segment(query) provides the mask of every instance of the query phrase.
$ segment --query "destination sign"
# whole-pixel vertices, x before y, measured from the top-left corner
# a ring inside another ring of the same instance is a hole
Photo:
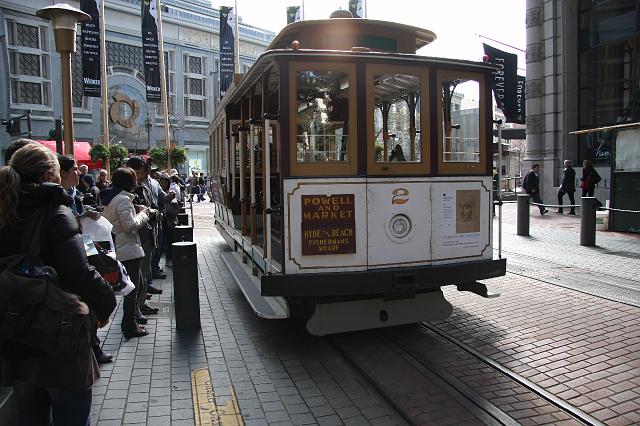
[[[301,195],[302,213],[302,225],[301,234],[303,255],[322,255],[356,253],[355,230],[355,207],[353,194],[339,194],[337,195]]]

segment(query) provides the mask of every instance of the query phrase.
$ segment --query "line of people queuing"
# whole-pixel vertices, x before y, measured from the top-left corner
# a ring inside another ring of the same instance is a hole
[[[148,334],[144,326],[148,321],[147,316],[157,314],[159,309],[148,304],[151,295],[163,292],[153,284],[153,279],[167,278],[160,266],[162,254],[166,254],[165,266],[171,265],[170,245],[174,240],[174,231],[185,185],[175,169],[165,172],[152,169],[150,161],[140,157],[129,157],[125,166],[114,171],[109,182],[106,171],[101,170],[96,181],[85,166],[79,165],[72,156],[56,156],[51,150],[36,142],[22,139],[9,146],[5,155],[5,166],[0,169],[0,252],[0,258],[19,253],[20,245],[7,243],[20,241],[30,218],[42,208],[48,209],[43,224],[45,231],[40,256],[45,264],[54,267],[64,290],[79,296],[96,316],[95,330],[106,326],[116,306],[115,296],[110,286],[88,262],[82,238],[81,217],[86,216],[98,220],[101,214],[111,223],[116,258],[124,265],[135,287],[123,300],[122,333],[126,339],[142,337]],[[98,363],[112,362],[112,355],[102,352],[96,332],[92,347],[67,358],[39,355],[18,360],[3,360],[3,378],[12,385],[17,399],[18,425],[76,424],[89,424],[92,386],[100,376]]]

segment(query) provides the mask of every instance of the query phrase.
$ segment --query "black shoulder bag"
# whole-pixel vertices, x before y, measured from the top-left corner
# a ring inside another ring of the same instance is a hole
[[[0,358],[12,360],[36,356],[52,356],[66,357],[90,348],[93,328],[88,306],[79,300],[78,296],[63,290],[57,285],[57,275],[55,269],[42,263],[40,253],[42,239],[43,221],[48,209],[42,208],[35,213],[25,227],[20,246],[20,254],[0,258]]]

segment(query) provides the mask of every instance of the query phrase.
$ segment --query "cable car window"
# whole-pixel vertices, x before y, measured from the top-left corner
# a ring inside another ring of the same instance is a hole
[[[417,162],[422,161],[420,118],[420,77],[406,74],[375,74],[373,80],[374,108],[374,130],[376,154],[375,158],[376,162],[398,161]]]
[[[349,102],[350,82],[348,73],[337,71],[325,71],[303,70],[296,73],[296,158],[298,163],[339,162],[349,162],[348,144],[349,136]]]
[[[480,85],[478,81],[459,78],[448,78],[441,81],[442,113],[442,158],[443,162],[468,163],[480,163]]]

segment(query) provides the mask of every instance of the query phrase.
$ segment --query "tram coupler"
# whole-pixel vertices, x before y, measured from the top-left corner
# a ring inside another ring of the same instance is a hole
[[[485,298],[496,298],[500,296],[500,293],[496,290],[486,286],[486,285],[476,281],[475,282],[471,282],[459,284],[456,286],[458,291],[466,291],[471,292]]]

